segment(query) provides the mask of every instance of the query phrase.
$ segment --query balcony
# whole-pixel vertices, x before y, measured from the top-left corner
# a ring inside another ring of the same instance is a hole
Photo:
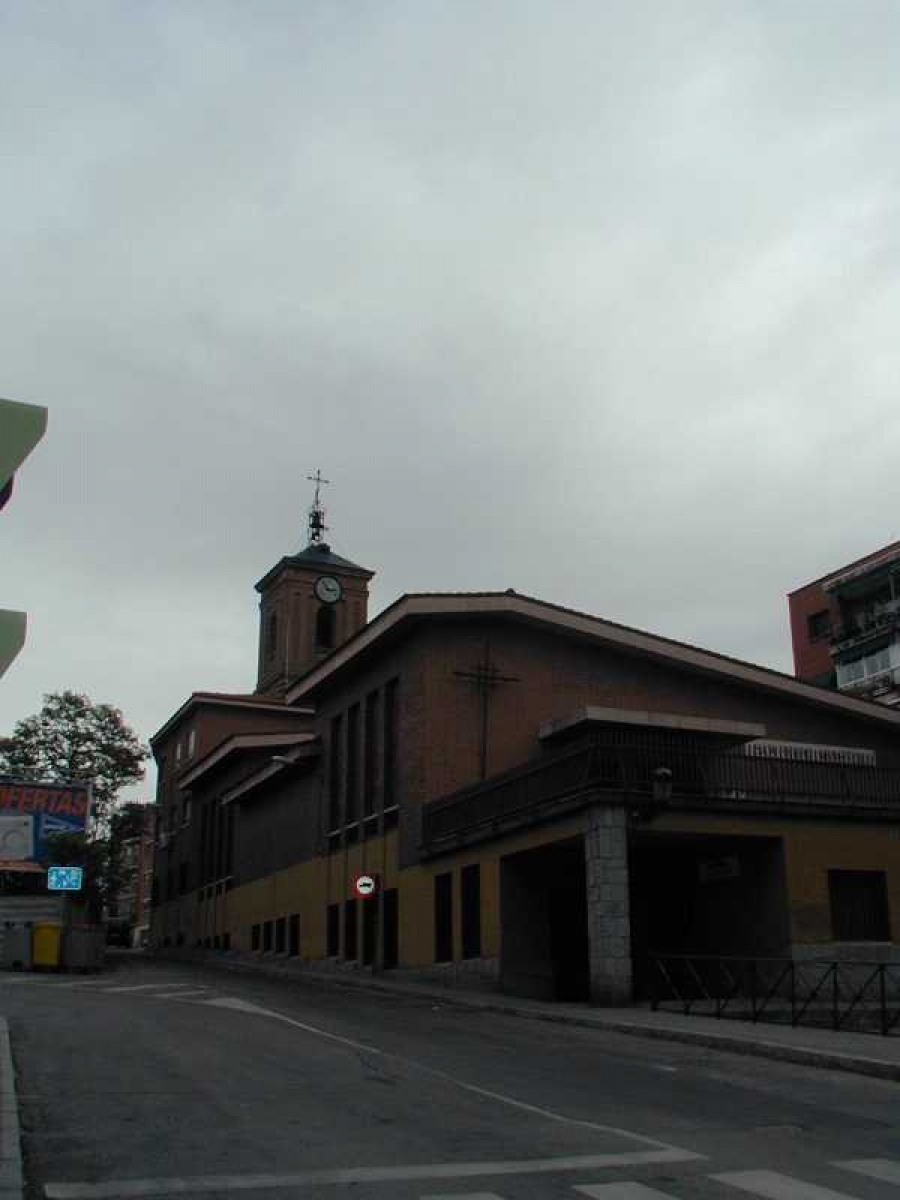
[[[430,857],[518,829],[536,825],[600,802],[633,805],[644,819],[668,810],[809,815],[897,820],[900,815],[900,769],[795,760],[785,756],[748,755],[740,749],[721,752],[646,739],[641,745],[585,745],[427,804],[423,809],[422,856]]]
[[[870,639],[892,633],[900,628],[900,601],[892,601],[877,610],[866,610],[847,622],[834,627],[831,638],[831,654],[835,655],[865,644]]]

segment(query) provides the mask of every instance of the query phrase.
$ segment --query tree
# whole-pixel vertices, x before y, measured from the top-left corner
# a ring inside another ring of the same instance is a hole
[[[41,712],[17,722],[11,737],[0,740],[0,773],[20,779],[90,781],[93,785],[92,822],[88,837],[96,839],[107,837],[120,790],[144,778],[143,763],[149,752],[135,734],[124,722],[121,711],[107,704],[95,704],[85,695],[67,690],[45,695]]]

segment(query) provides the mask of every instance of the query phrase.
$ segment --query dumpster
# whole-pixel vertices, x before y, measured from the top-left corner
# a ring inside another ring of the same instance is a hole
[[[24,970],[31,970],[32,946],[32,931],[30,923],[26,925],[14,925],[8,922],[0,932],[0,966],[7,969]]]
[[[102,927],[94,925],[73,925],[66,928],[63,939],[62,954],[62,964],[65,969],[70,971],[93,972],[100,971],[103,965],[105,945],[104,931]]]
[[[62,933],[63,927],[60,923],[40,922],[33,925],[32,956],[32,968],[38,970],[58,970],[60,966]]]

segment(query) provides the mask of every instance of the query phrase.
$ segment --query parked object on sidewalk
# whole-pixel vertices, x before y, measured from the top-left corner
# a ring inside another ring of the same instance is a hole
[[[8,923],[0,933],[0,966],[5,969],[22,970],[30,970],[32,963],[32,930],[30,925],[14,925]]]
[[[61,949],[63,926],[58,923],[43,922],[34,925],[32,933],[32,967],[37,970],[59,970],[61,963]]]
[[[90,925],[73,925],[65,928],[62,946],[62,965],[67,971],[84,972],[95,972],[100,970],[103,964],[104,952],[104,932],[102,927]]]

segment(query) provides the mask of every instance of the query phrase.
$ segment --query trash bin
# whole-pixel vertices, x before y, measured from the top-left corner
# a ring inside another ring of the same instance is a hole
[[[7,924],[0,933],[0,966],[7,969],[22,970],[31,970],[32,961],[32,930],[30,925],[17,925]]]
[[[60,923],[35,923],[33,929],[32,952],[32,968],[38,970],[58,970],[60,966],[62,931],[63,927]]]
[[[63,939],[62,956],[62,965],[68,971],[92,972],[100,971],[103,965],[105,945],[104,932],[101,926],[73,925],[66,928]]]

